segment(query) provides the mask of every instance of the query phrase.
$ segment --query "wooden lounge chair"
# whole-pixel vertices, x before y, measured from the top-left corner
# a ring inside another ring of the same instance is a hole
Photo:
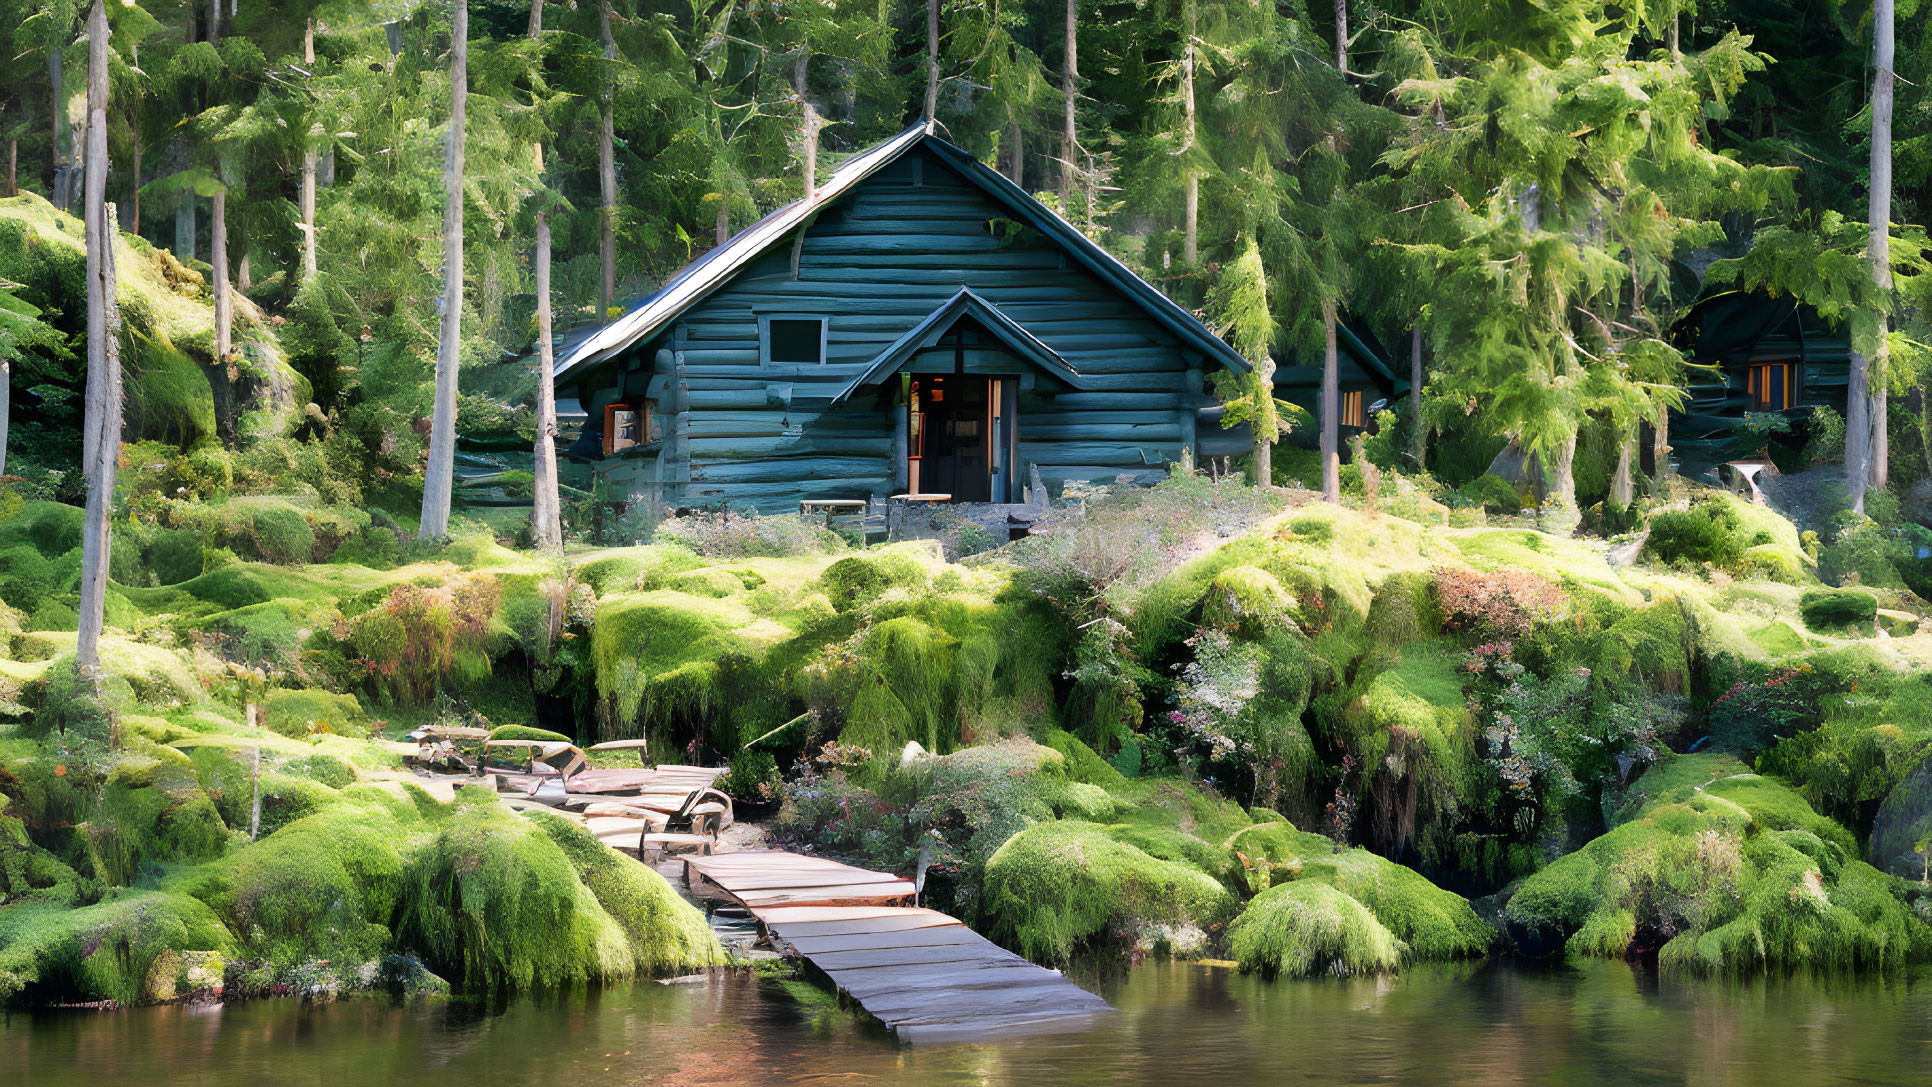
[[[654,831],[647,829],[639,838],[638,855],[641,860],[654,853],[663,853],[681,847],[694,849],[708,856],[715,847],[722,821],[722,811],[716,804],[703,804],[704,795],[712,790],[693,789],[676,812],[666,816],[662,829]]]

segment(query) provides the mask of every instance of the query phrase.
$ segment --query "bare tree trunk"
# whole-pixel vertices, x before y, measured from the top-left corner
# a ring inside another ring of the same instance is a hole
[[[227,243],[226,202],[227,191],[224,183],[213,195],[211,221],[211,252],[215,321],[214,347],[215,365],[222,368],[228,365],[231,348],[232,324],[232,304],[229,294]]]
[[[1064,99],[1064,122],[1060,151],[1060,198],[1062,214],[1070,220],[1072,199],[1076,184],[1075,179],[1078,145],[1076,133],[1076,109],[1078,82],[1077,59],[1077,0],[1066,0],[1066,29],[1062,87]]]
[[[1272,447],[1279,437],[1278,429],[1264,426],[1264,420],[1258,417],[1251,422],[1253,455],[1253,468],[1256,487],[1272,486]],[[1260,391],[1259,395],[1272,396],[1275,362],[1264,348],[1259,358],[1252,363],[1254,370],[1253,375]]]
[[[1872,267],[1873,282],[1883,295],[1891,295],[1892,279],[1889,264],[1889,227],[1892,191],[1892,137],[1895,90],[1895,0],[1874,0],[1874,49],[1875,73],[1872,96],[1872,138],[1868,208],[1868,254]],[[1880,340],[1872,361],[1874,385],[1871,427],[1870,481],[1873,487],[1885,488],[1889,474],[1889,351],[1885,336],[1889,328],[1889,318],[1881,318]]]
[[[809,48],[802,43],[794,62],[793,79],[794,89],[801,103],[800,149],[803,198],[808,201],[816,198],[816,171],[818,144],[817,130],[818,124],[817,111],[809,95],[808,80]]]
[[[1669,441],[1669,409],[1659,406],[1658,417],[1653,429],[1653,481],[1660,484],[1670,476],[1669,459],[1670,448]]]
[[[299,231],[302,236],[302,282],[313,280],[317,274],[316,219],[316,188],[319,153],[312,145],[304,151],[300,175],[299,202]],[[311,66],[315,64],[314,43],[314,21],[311,16],[305,27],[304,46],[304,61]]]
[[[1871,101],[1872,131],[1868,209],[1868,252],[1874,284],[1884,293],[1891,290],[1889,263],[1889,227],[1892,181],[1892,117],[1895,91],[1894,58],[1894,0],[1874,0],[1874,78]],[[1884,382],[1888,360],[1884,336],[1890,321],[1881,321],[1878,347],[1871,357],[1852,352],[1846,418],[1846,474],[1853,511],[1864,513],[1866,487],[1882,475],[1875,449],[1877,436],[1870,387],[1874,379]]]
[[[1334,44],[1335,54],[1335,65],[1338,71],[1347,74],[1348,46],[1348,13],[1347,0],[1334,0],[1335,30]]]
[[[1575,455],[1578,442],[1577,434],[1573,432],[1567,438],[1559,450],[1551,469],[1555,485],[1555,492],[1567,513],[1573,513],[1577,508],[1574,469]]]
[[[1197,107],[1195,93],[1196,47],[1198,33],[1197,0],[1186,0],[1184,12],[1184,27],[1186,39],[1181,58],[1183,110],[1183,135],[1181,152],[1184,156],[1193,149],[1197,136]],[[1198,262],[1199,178],[1184,159],[1183,166],[1185,172],[1184,259],[1190,266]]]
[[[1008,131],[1011,145],[1008,163],[1009,177],[1015,185],[1024,187],[1024,132],[1016,119],[1010,125]]]
[[[244,294],[251,290],[253,285],[251,269],[251,253],[245,241],[240,256],[237,262],[236,281],[237,288]]]
[[[537,405],[537,430],[534,447],[534,471],[533,534],[539,546],[550,551],[561,551],[560,502],[555,440],[557,433],[552,335],[551,272],[551,234],[546,212],[537,215],[535,287],[537,295],[539,362]]]
[[[80,667],[88,673],[100,667],[99,644],[103,628],[109,554],[110,513],[121,432],[120,405],[119,316],[113,250],[116,232],[105,197],[108,166],[105,119],[108,93],[108,28],[104,0],[94,0],[89,19],[90,58],[87,84],[89,149],[84,189],[86,234],[88,380],[84,434],[83,468],[89,484],[84,527],[76,659]]]
[[[930,124],[936,116],[939,81],[939,71],[940,7],[939,0],[927,0],[926,6],[927,24],[927,82],[924,105],[923,119]]]
[[[468,0],[454,0],[451,58],[452,97],[449,139],[444,172],[446,199],[444,226],[444,288],[435,379],[435,395],[419,539],[430,540],[447,535],[451,507],[461,319],[463,299],[463,193],[467,80]]]
[[[1338,316],[1334,302],[1323,302],[1324,349],[1319,446],[1322,474],[1322,491],[1325,502],[1339,503],[1339,422],[1340,402],[1337,334]]]
[[[543,29],[543,0],[531,0],[528,28],[528,37],[535,40],[541,36]]]
[[[729,201],[727,193],[721,192],[715,230],[716,240],[717,245],[723,245],[729,239]]]
[[[1669,50],[1674,64],[1681,65],[1682,61],[1680,30],[1680,23],[1681,13],[1673,6],[1667,33]]]
[[[1633,433],[1626,433],[1619,442],[1618,459],[1611,481],[1609,495],[1612,502],[1622,508],[1627,508],[1634,499],[1633,461],[1636,449],[1636,440]]]
[[[221,5],[220,0],[209,0],[208,11],[207,34],[206,39],[209,44],[218,44],[220,35],[221,11]]]
[[[1412,326],[1410,371],[1411,387],[1411,410],[1413,453],[1416,471],[1422,471],[1426,462],[1426,436],[1422,412],[1422,393],[1424,385],[1423,352],[1423,331],[1419,320]]]
[[[601,204],[600,226],[601,292],[600,318],[606,315],[615,298],[615,221],[617,202],[614,156],[614,106],[615,88],[613,75],[612,82],[606,87],[599,132],[599,173]],[[611,0],[603,0],[599,10],[604,60],[614,63],[616,50],[611,28]],[[614,73],[614,64],[607,64],[607,71]]]

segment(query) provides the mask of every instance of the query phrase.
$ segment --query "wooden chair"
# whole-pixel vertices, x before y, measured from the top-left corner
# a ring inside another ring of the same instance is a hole
[[[648,822],[639,837],[638,854],[640,861],[652,854],[669,852],[678,847],[692,848],[705,855],[712,853],[722,826],[723,810],[721,805],[702,802],[707,789],[693,789],[676,812],[666,817],[661,830],[652,831]]]

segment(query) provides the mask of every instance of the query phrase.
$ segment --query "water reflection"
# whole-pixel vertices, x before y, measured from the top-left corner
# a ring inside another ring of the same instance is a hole
[[[1396,979],[1269,983],[1220,970],[1176,964],[1149,965],[1093,981],[1120,1010],[1091,1031],[968,1045],[908,1049],[835,1009],[812,987],[734,975],[699,985],[641,984],[494,1010],[354,1000],[316,1006],[286,999],[209,1008],[165,1007],[124,1012],[15,1015],[0,1030],[0,1081],[54,1087],[163,1083],[232,1087],[362,1084],[555,1086],[561,1084],[812,1085],[1105,1084],[1386,1083],[1483,1087],[1522,1084],[1606,1085],[1683,1084],[1695,1087],[1924,1083],[1932,1079],[1932,976],[1882,982],[1799,978],[1743,984],[1671,982],[1617,963],[1544,971],[1496,963],[1412,971]]]

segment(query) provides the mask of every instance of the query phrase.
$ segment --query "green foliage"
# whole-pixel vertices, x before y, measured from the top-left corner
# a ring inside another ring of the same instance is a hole
[[[1395,971],[1410,949],[1390,932],[1361,903],[1330,884],[1312,881],[1300,881],[1264,890],[1230,925],[1228,937],[1233,955],[1244,971],[1258,971],[1267,976],[1311,977],[1324,974],[1341,977]]]
[[[29,903],[0,910],[0,1002],[30,1004],[108,1000],[135,1004],[147,996],[156,969],[170,952],[203,951],[229,952],[233,940],[214,913],[194,898],[164,890],[119,895],[96,904],[72,910]]]
[[[1746,548],[1762,541],[1746,538],[1734,508],[1725,502],[1706,500],[1683,511],[1667,510],[1652,514],[1649,524],[1650,534],[1644,545],[1644,555],[1667,564],[1709,565],[1721,569],[1732,569],[1740,563]]]
[[[1486,473],[1457,488],[1457,493],[1469,504],[1479,506],[1491,514],[1511,515],[1520,511],[1522,507],[1521,497],[1513,485],[1500,477],[1490,473]]]
[[[334,694],[320,690],[274,690],[265,699],[266,724],[273,731],[284,736],[303,738],[316,733],[329,733],[352,736],[367,736],[368,725],[360,703],[353,694]]]
[[[1876,617],[1877,599],[1872,593],[1855,589],[1834,589],[1822,588],[1807,590],[1800,599],[1799,611],[1807,627],[1820,631],[1839,631],[1849,627],[1869,630]]]
[[[1057,822],[1033,826],[1011,837],[986,863],[984,910],[996,938],[1009,942],[1028,957],[1048,961],[1066,961],[1077,948],[1104,941],[1116,929],[1142,922],[1191,923],[1204,927],[1230,920],[1237,905],[1232,895],[1214,879],[1187,865],[1157,858],[1109,836],[1101,826],[1079,822]]]

